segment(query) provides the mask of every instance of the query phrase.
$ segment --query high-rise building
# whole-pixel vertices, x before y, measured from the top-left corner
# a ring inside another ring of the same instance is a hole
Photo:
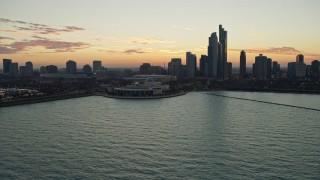
[[[97,71],[102,70],[102,62],[98,60],[94,60],[93,63],[93,72],[95,73]]]
[[[296,68],[295,77],[301,78],[306,76],[306,64],[304,62],[304,55],[300,54],[298,56],[297,54],[296,61]]]
[[[20,66],[19,68],[19,72],[20,76],[24,77],[27,76],[27,67],[25,66]]]
[[[280,74],[280,63],[279,65],[277,61],[273,61],[272,66],[272,73],[273,77],[278,77]]]
[[[296,72],[295,76],[299,78],[302,78],[306,76],[306,64],[304,63],[296,63]]]
[[[46,66],[46,73],[51,74],[56,74],[58,71],[58,67],[54,65],[50,65]]]
[[[77,73],[77,66],[75,61],[71,60],[70,60],[66,62],[66,73],[70,74],[74,74]]]
[[[182,66],[181,62],[181,58],[173,58],[172,57],[171,62],[168,63],[168,74],[173,76],[177,76],[175,77],[179,78],[181,77],[181,66]]]
[[[244,77],[246,74],[246,53],[243,49],[240,54],[240,77]]]
[[[289,64],[288,62],[288,67],[287,72],[288,78],[294,78],[296,74],[296,62],[290,62]]]
[[[18,70],[19,68],[18,63],[14,62],[16,63],[11,63],[10,70],[10,75],[14,76],[18,76],[19,71]]]
[[[149,73],[152,75],[162,75],[164,70],[163,67],[159,66],[151,66],[149,69]]]
[[[29,77],[33,76],[33,63],[30,61],[29,61],[25,63],[26,69],[26,76],[30,76]]]
[[[267,57],[262,54],[259,54],[261,55],[255,57],[254,70],[254,75],[257,77],[262,78],[266,78],[268,75],[268,67],[269,61]]]
[[[217,73],[218,57],[218,39],[216,33],[215,31],[214,34],[213,32],[209,38],[208,55],[207,59],[208,69],[208,77],[212,77],[215,78],[217,77]]]
[[[11,59],[3,59],[3,73],[5,74],[9,74],[10,72],[10,68],[12,61]]]
[[[267,58],[267,78],[271,78],[272,72],[272,59],[271,58]]]
[[[299,53],[296,57],[296,63],[304,63],[304,55],[300,54]]]
[[[92,69],[90,65],[87,64],[83,66],[83,72],[86,73],[92,73]]]
[[[316,78],[320,77],[320,62],[318,60],[314,60],[313,62],[312,60],[311,67],[311,76]]]
[[[186,59],[187,73],[187,77],[190,78],[194,78],[196,74],[197,65],[195,64],[197,64],[196,55],[191,53],[192,52],[187,52],[186,55]]]
[[[226,78],[227,76],[227,33],[222,26],[223,25],[219,25],[219,37],[218,54],[217,72],[218,79],[219,78]]]
[[[139,69],[139,73],[143,75],[146,75],[150,74],[150,70],[151,64],[147,63],[142,63],[144,64],[140,65]]]
[[[227,77],[230,78],[232,77],[232,63],[231,62],[227,62]]]
[[[207,56],[205,55],[201,55],[200,62],[200,74],[202,77],[207,76],[208,76],[208,69],[207,60]]]
[[[311,73],[312,75],[311,70],[311,65],[306,65],[306,75],[307,77],[311,77]]]

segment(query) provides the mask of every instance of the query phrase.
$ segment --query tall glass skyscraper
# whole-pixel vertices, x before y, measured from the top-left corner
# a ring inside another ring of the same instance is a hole
[[[217,77],[217,73],[218,57],[218,40],[216,32],[213,32],[209,38],[208,55],[207,64],[208,62],[208,76],[213,78]]]
[[[219,25],[219,47],[218,64],[218,70],[217,68],[218,74],[218,78],[226,78],[227,76],[227,33],[222,26],[223,25]]]

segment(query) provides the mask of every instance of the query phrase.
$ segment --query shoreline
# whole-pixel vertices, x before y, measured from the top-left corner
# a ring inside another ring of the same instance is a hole
[[[97,96],[102,96],[107,98],[122,99],[157,99],[168,98],[180,96],[184,95],[188,92],[178,92],[180,93],[166,95],[156,96],[150,96],[142,97],[144,96],[139,97],[123,96],[117,96],[111,95],[104,93],[96,93]]]
[[[0,108],[5,107],[15,106],[22,105],[38,103],[53,101],[69,99],[84,97],[93,96],[99,96],[108,98],[121,99],[133,99],[137,100],[152,99],[159,99],[175,97],[181,96],[186,94],[189,92],[202,92],[223,91],[244,92],[251,92],[272,93],[280,93],[301,94],[307,94],[320,95],[320,92],[314,91],[299,90],[281,89],[228,89],[208,89],[204,90],[196,90],[180,92],[175,94],[164,95],[160,96],[139,97],[117,96],[111,95],[104,93],[92,93],[94,92],[87,93],[83,93],[65,94],[52,96],[40,97],[28,99],[24,99],[13,101],[4,102],[0,102]]]

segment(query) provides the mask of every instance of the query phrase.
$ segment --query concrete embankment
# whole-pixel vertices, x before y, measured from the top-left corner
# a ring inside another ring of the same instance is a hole
[[[75,98],[90,96],[95,95],[92,93],[75,93],[73,94],[65,94],[52,96],[38,97],[34,98],[22,99],[14,101],[0,102],[0,107],[4,107],[20,105],[29,104],[45,102],[52,101],[68,99]]]
[[[185,95],[187,93],[185,92],[179,92],[181,93],[172,94],[157,96],[150,96],[140,97],[124,96],[117,96],[104,93],[96,93],[96,95],[97,95],[109,98],[124,99],[154,99],[169,98],[179,96]]]

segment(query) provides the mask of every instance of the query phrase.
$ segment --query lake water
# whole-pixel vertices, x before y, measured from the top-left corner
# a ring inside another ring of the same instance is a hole
[[[209,95],[205,92],[192,92],[182,96],[167,99],[137,100],[112,99],[96,96],[26,105],[4,108],[0,108],[0,179],[320,179],[320,111],[309,110],[222,97]],[[222,95],[245,98],[320,109],[320,95],[267,93],[233,92],[213,92]]]

